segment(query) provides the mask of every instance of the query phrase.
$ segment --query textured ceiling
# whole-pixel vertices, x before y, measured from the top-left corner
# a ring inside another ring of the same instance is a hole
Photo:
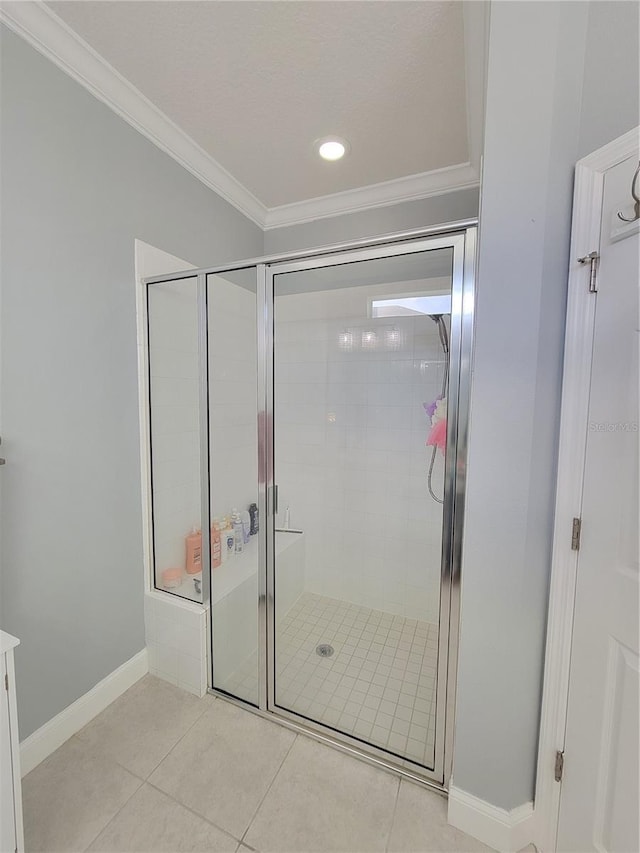
[[[462,3],[419,0],[319,0],[258,2],[231,0],[176,0],[172,2],[95,0],[72,2],[50,2],[48,6],[263,203],[272,207],[462,163],[469,160],[466,119],[465,66]],[[313,151],[313,140],[335,132],[351,142],[351,153],[337,164],[321,161]]]

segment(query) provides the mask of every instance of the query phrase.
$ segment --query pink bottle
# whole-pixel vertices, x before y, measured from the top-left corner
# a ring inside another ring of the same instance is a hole
[[[201,554],[201,550],[202,539],[200,531],[194,527],[191,532],[186,538],[186,573],[192,575],[202,572]]]

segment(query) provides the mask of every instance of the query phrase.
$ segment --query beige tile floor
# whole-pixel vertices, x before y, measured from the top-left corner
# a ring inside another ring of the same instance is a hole
[[[454,851],[469,853],[490,849],[446,824],[445,798],[214,697],[197,698],[151,676],[145,677],[23,779],[26,853],[98,851],[167,851],[260,851],[264,853],[292,853],[342,851],[346,853]]]

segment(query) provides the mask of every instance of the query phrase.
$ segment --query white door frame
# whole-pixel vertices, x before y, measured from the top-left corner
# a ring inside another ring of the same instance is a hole
[[[570,258],[557,485],[543,692],[536,786],[535,845],[545,853],[556,850],[561,784],[555,781],[556,751],[564,751],[578,551],[571,550],[572,520],[581,516],[596,296],[589,292],[590,264],[580,264],[577,259],[600,249],[600,235],[605,172],[637,152],[640,128],[636,128],[580,160],[576,165]]]

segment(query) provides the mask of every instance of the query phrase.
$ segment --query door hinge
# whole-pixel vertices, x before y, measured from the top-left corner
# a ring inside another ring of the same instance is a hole
[[[578,263],[583,264],[590,264],[589,292],[593,293],[597,293],[597,267],[600,256],[597,251],[593,251],[587,255],[577,259]]]
[[[563,751],[557,751],[555,757],[554,774],[554,778],[556,782],[561,782],[563,777],[564,761],[564,755]]]
[[[574,517],[572,523],[572,528],[571,549],[577,552],[580,548],[581,532],[581,519]]]

